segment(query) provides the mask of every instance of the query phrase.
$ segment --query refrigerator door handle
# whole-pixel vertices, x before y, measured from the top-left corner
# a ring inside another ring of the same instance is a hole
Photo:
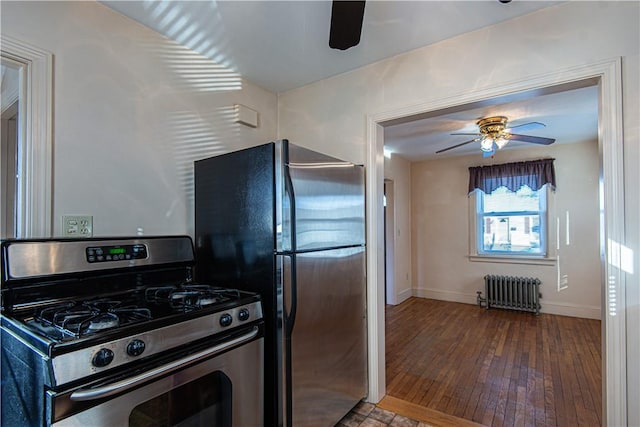
[[[289,216],[287,219],[289,222],[289,243],[290,247],[289,249],[293,252],[297,251],[296,233],[297,235],[296,224],[296,206],[295,193],[292,179],[287,165],[284,172],[284,186],[285,194],[288,199],[289,205]],[[286,158],[287,164],[288,166],[288,158]]]
[[[292,354],[292,347],[291,340],[297,309],[296,259],[296,254],[283,254],[281,257],[281,272],[282,300],[281,305],[283,337],[281,343],[282,365],[282,401],[284,402],[283,415],[283,427],[292,427],[293,408]]]
[[[294,326],[297,309],[297,294],[296,271],[296,258],[295,254],[282,255],[290,261],[288,262],[284,262],[283,269],[283,319],[287,338],[290,338]]]

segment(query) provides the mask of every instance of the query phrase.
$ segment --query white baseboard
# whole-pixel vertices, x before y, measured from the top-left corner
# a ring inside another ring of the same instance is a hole
[[[541,313],[583,318],[596,319],[601,320],[601,311],[600,307],[588,306],[584,306],[567,303],[554,303],[541,300]],[[473,294],[461,292],[449,291],[439,289],[425,288],[413,288],[411,294],[417,297],[454,302],[472,304],[477,304],[477,294]],[[399,298],[401,303],[406,299]]]
[[[418,297],[455,302],[471,304],[477,304],[477,294],[472,294],[460,292],[448,291],[439,289],[425,288],[412,288],[412,295]]]
[[[592,306],[583,306],[567,303],[553,303],[542,300],[540,301],[541,307],[541,312],[543,313],[567,316],[574,317],[594,319],[601,320],[601,308]]]
[[[412,296],[413,296],[413,289],[405,289],[397,294],[397,299],[396,297],[397,304],[399,304],[403,302]]]

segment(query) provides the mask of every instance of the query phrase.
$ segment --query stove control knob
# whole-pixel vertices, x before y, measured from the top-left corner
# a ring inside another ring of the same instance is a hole
[[[220,317],[219,324],[224,327],[230,326],[233,320],[232,316],[230,314],[226,313]]]
[[[241,321],[245,321],[249,319],[250,315],[249,309],[243,308],[239,311],[238,315],[238,319]]]
[[[129,356],[135,357],[141,355],[144,351],[146,347],[145,342],[141,340],[137,339],[132,340],[127,346],[126,351]]]
[[[98,367],[104,367],[111,363],[114,357],[114,354],[112,350],[105,348],[103,348],[96,352],[92,360],[93,366]]]

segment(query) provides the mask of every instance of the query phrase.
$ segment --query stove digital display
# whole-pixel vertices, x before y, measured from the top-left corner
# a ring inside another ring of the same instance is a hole
[[[86,260],[90,263],[116,261],[138,259],[142,259],[147,258],[147,247],[143,244],[136,244],[132,245],[106,246],[94,246],[86,248]]]

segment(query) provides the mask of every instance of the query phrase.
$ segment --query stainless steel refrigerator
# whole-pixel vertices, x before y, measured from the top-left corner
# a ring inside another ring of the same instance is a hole
[[[299,147],[283,140],[195,162],[195,211],[196,279],[220,285],[261,293],[265,314],[265,426],[331,427],[367,394],[364,167]]]

